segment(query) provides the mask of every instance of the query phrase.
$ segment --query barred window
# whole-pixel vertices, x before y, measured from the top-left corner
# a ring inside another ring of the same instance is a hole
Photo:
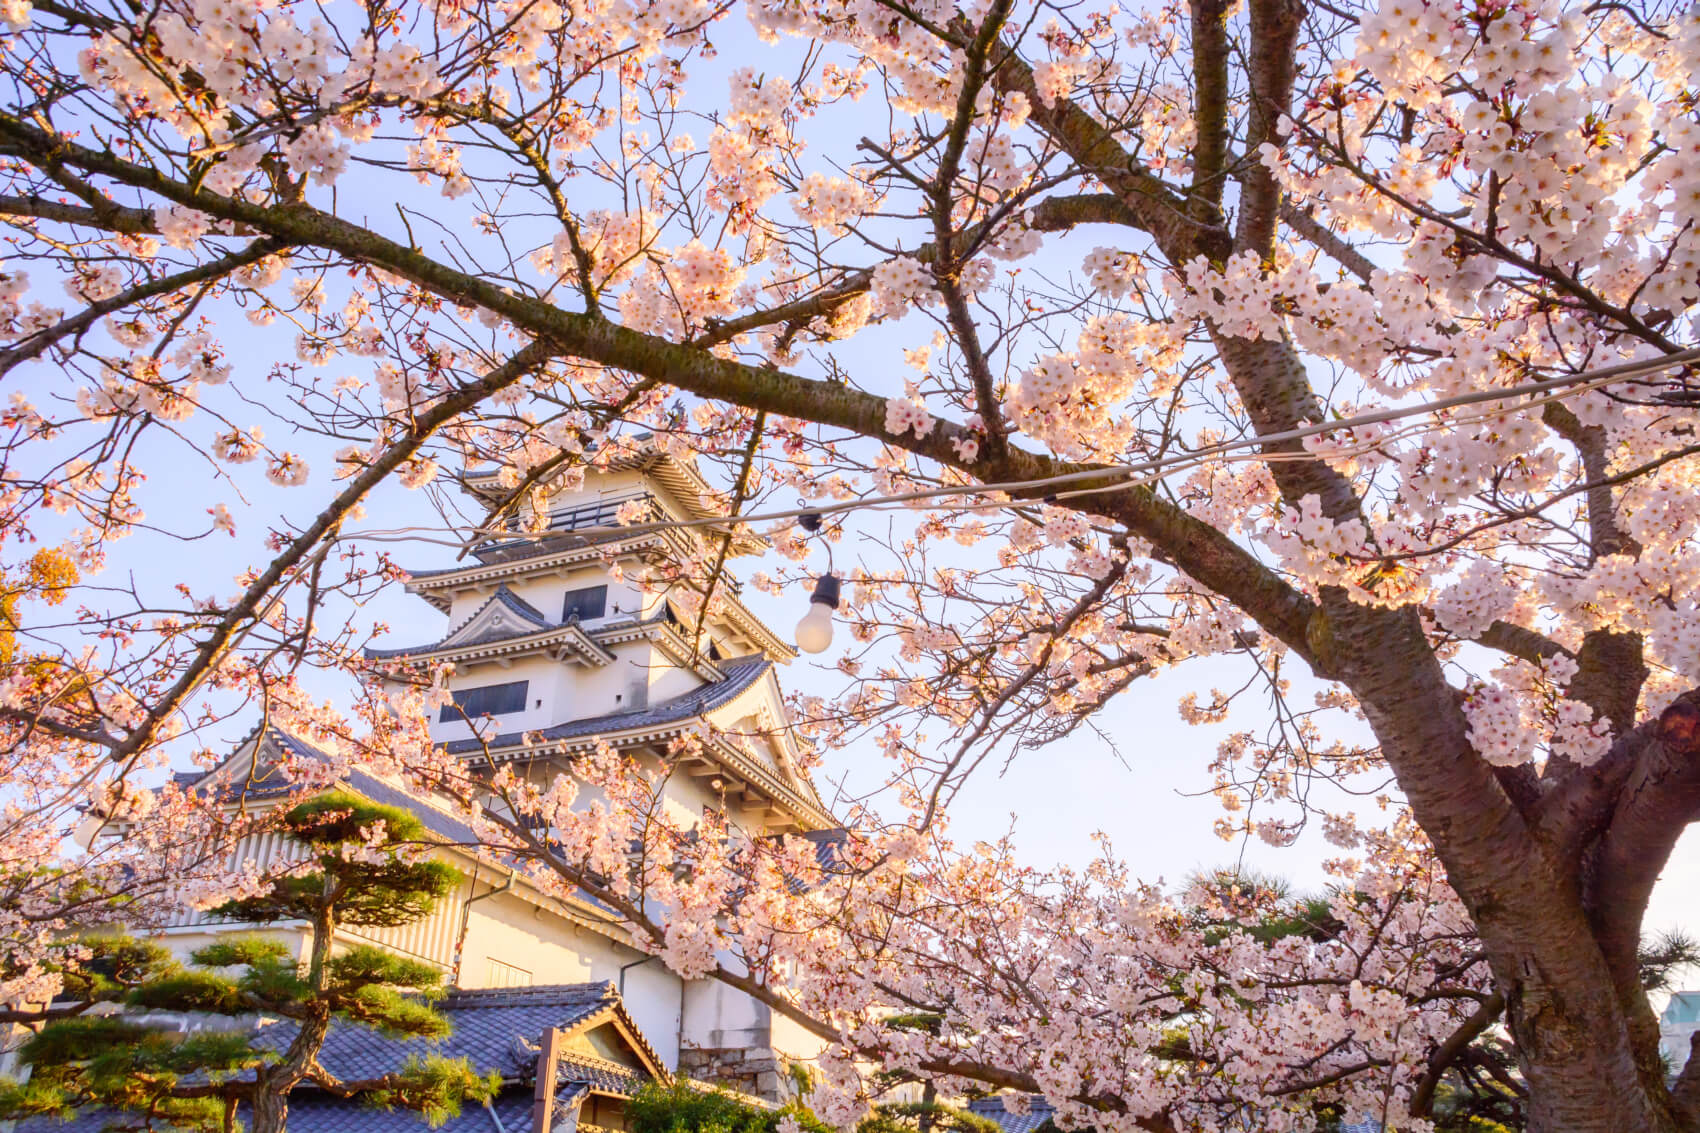
[[[441,708],[439,721],[444,722],[507,714],[523,711],[526,706],[529,681],[521,681],[452,691],[452,703]]]
[[[486,986],[491,988],[522,987],[533,986],[533,972],[495,959],[489,959],[489,974]]]

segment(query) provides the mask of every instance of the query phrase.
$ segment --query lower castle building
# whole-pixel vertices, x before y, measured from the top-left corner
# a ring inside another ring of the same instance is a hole
[[[627,1129],[626,1102],[647,1084],[670,1077],[626,1011],[611,983],[452,991],[436,1006],[454,1027],[451,1036],[438,1042],[392,1039],[360,1026],[334,1020],[318,1060],[342,1081],[372,1079],[401,1070],[410,1056],[431,1052],[453,1059],[465,1058],[477,1074],[498,1076],[501,1088],[483,1107],[468,1105],[438,1128],[440,1133],[617,1133]],[[404,1109],[383,1110],[332,1095],[307,1082],[289,1093],[287,1121],[292,1133],[420,1133],[427,1128],[420,1114]],[[18,1122],[17,1133],[98,1133],[127,1116],[96,1110],[81,1112],[68,1122],[39,1116]],[[256,1046],[282,1051],[295,1035],[295,1027],[285,1020],[256,1020]],[[235,1118],[246,1121],[245,1102]]]

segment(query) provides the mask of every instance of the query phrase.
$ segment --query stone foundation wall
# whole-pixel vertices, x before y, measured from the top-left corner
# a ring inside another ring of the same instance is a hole
[[[785,1101],[789,1094],[789,1080],[779,1059],[771,1050],[739,1048],[687,1048],[680,1051],[678,1066],[679,1073],[694,1080],[717,1085],[775,1102]]]

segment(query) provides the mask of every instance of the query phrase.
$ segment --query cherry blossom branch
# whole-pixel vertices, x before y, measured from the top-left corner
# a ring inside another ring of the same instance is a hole
[[[448,394],[412,420],[404,436],[358,474],[319,516],[282,550],[224,614],[198,646],[193,657],[168,690],[148,704],[141,719],[110,754],[114,762],[131,761],[152,743],[161,724],[178,710],[215,669],[249,623],[274,601],[272,593],[379,483],[417,453],[439,428],[492,394],[518,381],[548,361],[551,351],[534,342],[482,378]]]
[[[1438,210],[1411,199],[1408,195],[1390,187],[1339,149],[1325,136],[1300,123],[1296,127],[1317,145],[1332,149],[1336,166],[1346,170],[1372,190],[1385,196],[1413,215],[1441,226],[1495,258],[1516,266],[1551,284],[1595,314],[1669,353],[1676,353],[1681,346],[1647,324],[1626,307],[1611,303],[1572,275],[1528,257],[1505,244],[1493,231],[1481,232]]]
[[[1284,197],[1280,205],[1280,218],[1289,227],[1320,249],[1364,283],[1369,283],[1378,266],[1330,228]]]
[[[1066,635],[1071,627],[1094,608],[1125,576],[1129,560],[1124,556],[1116,561],[1103,578],[1097,580],[1061,618],[1036,657],[1013,679],[1007,682],[994,700],[980,708],[978,723],[960,743],[955,753],[939,771],[919,824],[921,829],[929,828],[940,810],[943,793],[952,775],[987,731],[1003,707],[1019,695],[1026,686],[1046,672],[1056,641]]]
[[[253,241],[245,248],[192,268],[137,285],[107,299],[92,303],[81,312],[26,337],[0,353],[0,379],[21,363],[34,359],[65,338],[83,333],[102,317],[149,298],[174,292],[196,284],[217,280],[283,250],[284,244],[266,237]]]
[[[970,129],[975,119],[978,99],[993,68],[989,61],[1012,7],[1013,0],[992,0],[966,50],[963,80],[958,95],[954,115],[929,191],[936,258],[933,270],[958,350],[962,353],[975,394],[975,402],[985,431],[988,454],[995,462],[1007,458],[1008,446],[1001,405],[979,333],[960,284],[962,261],[954,252],[958,242],[952,223],[958,189],[957,183]]]

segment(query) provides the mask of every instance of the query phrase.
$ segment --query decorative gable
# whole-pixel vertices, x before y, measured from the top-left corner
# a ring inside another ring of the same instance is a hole
[[[498,587],[495,593],[459,627],[450,633],[436,648],[459,647],[521,636],[552,627],[552,622],[540,611],[520,598],[505,585]]]

